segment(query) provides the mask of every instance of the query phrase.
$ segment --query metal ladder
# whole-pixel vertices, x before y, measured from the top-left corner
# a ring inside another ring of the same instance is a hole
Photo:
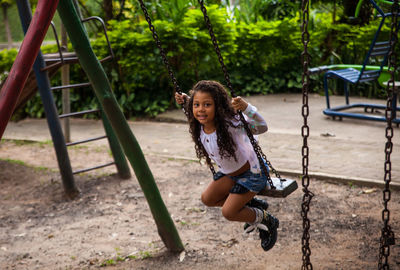
[[[82,116],[88,114],[100,113],[102,118],[103,124],[105,131],[105,135],[85,139],[80,141],[68,142],[65,144],[67,147],[105,139],[109,139],[108,140],[114,161],[83,169],[73,171],[72,174],[78,174],[113,165],[116,165],[120,178],[130,178],[130,171],[123,152],[108,120],[101,108],[98,109],[93,109],[62,114],[58,115],[59,120],[60,119],[71,117]],[[60,67],[64,65],[79,64],[79,60],[74,52],[66,52],[62,50],[54,24],[51,24],[58,48],[58,53],[46,54],[43,56],[46,67],[41,70],[45,71],[55,67]],[[100,22],[104,32],[105,37],[106,37],[109,55],[104,58],[99,60],[102,63],[113,60],[114,56],[107,34],[105,24],[101,18],[94,16],[88,18],[82,19],[82,22],[95,21]],[[57,91],[65,89],[74,89],[87,87],[91,87],[91,83],[89,82],[57,86],[53,86],[49,89],[52,91]],[[99,101],[98,103],[99,107],[101,107]]]
[[[57,36],[57,42],[59,50],[60,59],[54,58],[51,64],[49,59],[46,66],[43,54],[40,50],[33,66],[39,93],[42,100],[48,126],[55,151],[62,182],[66,196],[72,199],[76,198],[80,193],[75,183],[73,170],[72,169],[65,139],[60,123],[60,119],[56,110],[55,103],[50,84],[49,73],[53,73],[59,67],[71,60],[78,61],[73,57],[69,58],[62,55]],[[109,140],[110,146],[120,178],[130,178],[130,171],[121,147],[106,117],[103,117],[104,126]],[[32,20],[32,11],[28,0],[16,0],[19,15],[24,33],[26,33]],[[76,173],[83,172],[83,170],[74,172]],[[91,170],[96,168],[91,168]]]

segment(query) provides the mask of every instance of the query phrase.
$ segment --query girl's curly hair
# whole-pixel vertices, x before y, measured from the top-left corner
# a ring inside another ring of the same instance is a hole
[[[232,157],[236,160],[235,152],[236,146],[228,129],[229,126],[233,126],[232,121],[235,117],[236,113],[232,106],[229,96],[223,85],[216,81],[202,80],[195,84],[191,92],[190,98],[186,110],[188,112],[189,130],[195,145],[196,154],[199,159],[205,158],[208,165],[211,166],[211,161],[204,147],[201,142],[200,137],[201,125],[195,118],[193,114],[193,101],[194,97],[197,92],[209,93],[213,98],[215,106],[215,120],[217,139],[217,144],[219,148],[219,153],[221,157]]]

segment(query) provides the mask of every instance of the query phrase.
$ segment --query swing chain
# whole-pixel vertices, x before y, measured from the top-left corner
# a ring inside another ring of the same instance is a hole
[[[272,180],[266,167],[263,161],[265,161],[272,171],[281,182],[284,181],[279,174],[268,160],[265,154],[263,153],[261,148],[255,139],[241,111],[239,111],[239,117],[242,122],[247,134],[256,154],[259,161],[261,167],[267,178],[268,183],[271,189],[277,189],[273,184]],[[198,0],[199,3],[204,16],[204,19],[207,27],[215,50],[222,69],[223,71],[225,80],[228,87],[231,93],[232,97],[236,97],[237,96],[232,86],[228,72],[226,67],[223,61],[223,58],[220,51],[217,40],[214,33],[209,17],[207,14],[207,10],[205,6],[203,0]]]
[[[146,21],[148,22],[149,28],[152,33],[153,39],[154,39],[162,57],[164,65],[165,65],[168,71],[169,75],[174,87],[174,91],[181,95],[182,95],[182,92],[175,76],[170,65],[165,52],[163,48],[162,47],[161,42],[157,33],[156,32],[155,28],[153,25],[147,9],[144,3],[143,4],[143,0],[139,0],[141,8],[142,9],[145,16]],[[188,116],[188,113],[185,107],[185,105],[186,99],[185,101],[182,105],[182,108],[186,116]]]
[[[221,52],[219,48],[218,43],[213,30],[212,27],[211,22],[207,14],[207,10],[204,4],[204,0],[198,0],[201,10],[203,13],[205,22],[209,32],[213,45],[218,57],[224,76],[227,86],[229,89],[233,97],[237,97],[232,86],[228,72],[226,67],[223,61],[223,58]]]
[[[385,159],[384,168],[385,172],[384,177],[385,186],[383,192],[383,202],[384,208],[382,212],[382,220],[384,224],[381,232],[379,252],[379,258],[378,269],[389,269],[389,265],[388,261],[390,253],[390,245],[395,245],[395,240],[394,233],[389,224],[390,216],[390,212],[388,208],[388,204],[391,198],[390,184],[391,180],[391,159],[390,161],[393,145],[392,141],[393,135],[392,121],[394,118],[394,113],[392,107],[395,88],[395,72],[397,68],[396,63],[396,58],[395,47],[398,40],[397,36],[398,30],[398,21],[399,9],[398,0],[395,0],[391,6],[392,19],[390,37],[390,50],[388,55],[389,69],[391,76],[387,84],[386,89],[388,95],[385,113],[387,124],[385,135],[387,140],[385,147]]]
[[[201,142],[200,137],[198,140],[199,142],[200,147],[201,145],[202,151],[204,154],[205,152],[205,156],[207,164],[209,164],[210,171],[211,171],[214,177],[215,177],[216,173],[215,169],[211,162],[211,160],[202,143]]]
[[[302,0],[302,41],[304,48],[301,58],[303,67],[302,84],[303,101],[302,112],[304,123],[301,131],[303,139],[302,156],[303,175],[302,180],[303,192],[304,192],[302,204],[302,211],[301,215],[303,219],[302,253],[303,251],[302,261],[303,259],[302,269],[313,269],[313,267],[310,259],[311,251],[309,244],[310,236],[309,232],[310,228],[310,222],[308,215],[311,200],[314,194],[308,190],[310,179],[308,174],[309,152],[308,144],[307,140],[309,135],[309,127],[307,123],[307,119],[309,114],[308,96],[309,80],[309,72],[308,70],[311,56],[308,52],[308,45],[310,36],[308,31],[309,11],[309,0]]]

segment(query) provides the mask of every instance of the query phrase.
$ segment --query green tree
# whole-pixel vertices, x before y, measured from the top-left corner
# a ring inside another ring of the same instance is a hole
[[[0,0],[0,3],[2,8],[3,16],[3,20],[5,28],[6,35],[8,47],[9,50],[10,48],[11,50],[13,41],[12,39],[11,32],[9,24],[8,13],[8,8],[15,2],[11,0]]]
[[[111,0],[103,0],[103,6],[105,17],[105,21],[107,22],[113,19],[114,18],[113,11],[113,1]]]

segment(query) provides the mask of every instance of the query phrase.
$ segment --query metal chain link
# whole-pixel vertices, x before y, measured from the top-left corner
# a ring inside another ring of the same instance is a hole
[[[266,176],[271,189],[275,189],[275,187],[270,176],[267,168],[264,163],[264,160],[268,166],[280,181],[284,181],[280,175],[267,158],[265,154],[263,153],[261,148],[258,143],[255,139],[242,113],[239,110],[239,115],[251,143],[256,154],[263,171]],[[228,87],[231,93],[232,97],[236,97],[237,96],[232,86],[228,72],[226,67],[223,61],[223,58],[220,51],[217,40],[214,33],[210,20],[207,14],[207,10],[205,6],[203,0],[198,0],[199,3],[204,16],[204,19],[210,35],[212,42],[223,72],[227,87]]]
[[[219,48],[218,43],[213,30],[212,27],[211,22],[207,14],[207,10],[204,4],[204,1],[200,0],[198,0],[201,10],[203,13],[205,22],[209,32],[214,48],[217,54],[218,58],[219,61],[224,74],[224,76],[227,86],[229,89],[233,97],[236,97],[235,93],[230,80],[230,76],[229,75],[226,67],[223,61],[223,58]]]
[[[156,44],[160,51],[161,57],[162,55],[163,62],[167,69],[170,77],[173,83],[175,91],[179,93],[179,94],[183,94],[182,93],[178,84],[176,78],[174,74],[167,58],[164,50],[161,45],[161,42],[152,23],[151,19],[145,6],[142,0],[139,0],[140,4],[141,7],[145,16],[146,21],[148,22],[149,28],[152,33],[153,39],[155,40]]]
[[[161,42],[152,23],[151,19],[148,13],[147,9],[142,0],[139,0],[141,8],[144,14],[146,21],[148,22],[149,28],[152,33],[153,39],[154,39],[162,57],[163,62],[166,67],[173,85],[174,89],[174,91],[181,95],[182,95],[182,92],[175,76],[170,65],[165,52],[163,48],[162,47]],[[188,116],[188,112],[186,110],[186,109],[183,103],[182,107],[186,116]]]
[[[302,154],[302,164],[303,170],[302,181],[303,191],[302,210],[303,226],[302,247],[303,259],[302,269],[313,269],[311,261],[310,262],[311,250],[309,244],[310,236],[309,232],[310,228],[310,222],[308,215],[311,200],[314,194],[308,190],[310,179],[308,174],[309,152],[308,142],[307,142],[309,135],[309,127],[307,121],[309,113],[308,97],[309,81],[309,72],[308,70],[311,57],[308,51],[308,45],[310,36],[308,32],[309,10],[309,0],[302,0],[302,42],[304,47],[301,59],[303,68],[302,83],[303,103],[302,107],[303,125],[301,131],[303,139]]]
[[[202,152],[205,153],[205,156],[207,164],[209,164],[210,171],[211,171],[214,177],[216,174],[215,168],[214,167],[211,162],[211,160],[202,143],[199,137],[198,139],[199,144],[202,148]]]
[[[173,82],[174,88],[174,89],[177,93],[182,94],[182,93],[173,72],[165,53],[165,52],[161,45],[161,42],[152,23],[151,19],[148,13],[147,9],[142,0],[139,0],[141,8],[142,9],[149,26],[151,32],[158,48],[159,48],[161,56],[162,56],[163,62],[167,69],[172,82]],[[202,145],[201,141],[200,144],[202,148],[202,152],[207,156],[205,156],[206,160],[209,165],[210,170],[214,176],[216,174],[215,170],[212,164],[211,165],[211,160],[207,153]],[[189,115],[184,104],[182,104],[182,107],[186,116],[188,117]]]
[[[398,0],[395,0],[392,5],[391,11],[392,15],[392,19],[390,37],[390,50],[388,55],[389,69],[391,76],[387,84],[386,90],[388,95],[385,113],[387,124],[385,131],[385,135],[387,140],[385,147],[384,179],[385,185],[383,192],[383,203],[384,207],[382,214],[383,227],[381,231],[379,255],[378,269],[389,269],[389,265],[390,245],[395,245],[395,240],[394,233],[389,224],[390,216],[390,212],[388,208],[388,204],[391,198],[390,184],[391,180],[391,156],[393,145],[392,141],[393,133],[392,120],[394,119],[393,102],[395,87],[395,73],[397,69],[395,47],[398,40],[397,36],[398,30],[398,21],[399,9]]]

